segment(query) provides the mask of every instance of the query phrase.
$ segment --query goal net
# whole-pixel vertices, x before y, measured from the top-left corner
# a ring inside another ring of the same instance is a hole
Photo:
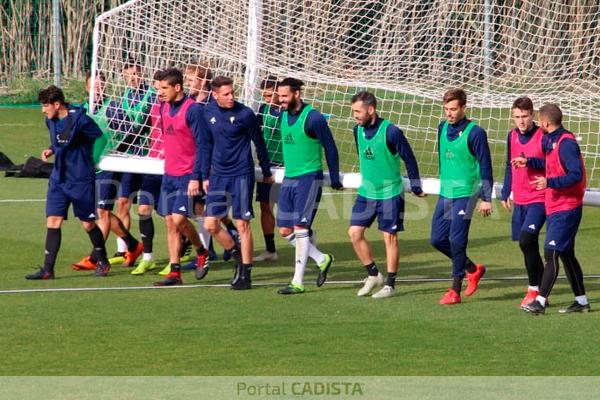
[[[102,72],[106,78],[105,94],[118,102],[127,88],[122,72],[125,65],[132,60],[140,65],[145,82],[149,85],[154,71],[171,66],[182,67],[195,62],[208,62],[214,75],[226,75],[234,77],[238,99],[257,110],[260,100],[260,82],[267,76],[300,78],[306,84],[303,98],[327,116],[338,147],[345,186],[357,187],[358,160],[352,133],[350,98],[360,90],[374,91],[379,101],[379,114],[401,127],[414,150],[427,191],[435,193],[438,174],[437,127],[443,116],[441,97],[450,87],[463,87],[468,93],[468,115],[487,131],[492,155],[496,183],[503,181],[507,133],[512,126],[510,107],[516,97],[527,95],[533,99],[536,108],[547,102],[559,103],[565,115],[564,126],[576,134],[586,161],[589,188],[599,188],[600,118],[600,6],[597,1],[446,0],[442,1],[396,0],[133,0],[99,17],[95,24],[92,73]],[[115,150],[103,159],[101,166],[106,169],[156,173],[162,173],[162,161],[150,154],[143,136],[148,134],[147,128],[128,133],[141,136],[128,147],[113,142]],[[123,131],[113,137],[122,139]]]

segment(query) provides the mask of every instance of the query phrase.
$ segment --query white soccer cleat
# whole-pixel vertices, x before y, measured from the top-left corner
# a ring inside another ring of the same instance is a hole
[[[370,294],[372,290],[383,285],[384,279],[383,275],[379,272],[377,276],[369,276],[364,280],[364,284],[362,288],[358,291],[357,296],[361,297]]]
[[[278,260],[278,256],[277,252],[271,252],[265,251],[252,259],[254,260],[252,261],[276,261]]]
[[[377,299],[387,298],[392,297],[395,295],[395,290],[392,286],[385,285],[383,288],[376,293],[372,295],[372,298]]]

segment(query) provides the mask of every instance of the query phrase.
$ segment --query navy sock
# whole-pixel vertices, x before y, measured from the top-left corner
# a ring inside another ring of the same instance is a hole
[[[181,273],[181,267],[180,263],[171,263],[171,273]]]
[[[452,288],[456,293],[460,295],[462,287],[462,284],[464,277],[454,277],[453,280]]]
[[[58,251],[60,247],[61,241],[61,228],[47,228],[47,233],[45,247],[45,255],[43,268],[47,271],[53,271],[54,269]]]
[[[379,272],[377,267],[375,263],[373,261],[372,263],[364,266],[367,270],[369,276],[377,276]]]
[[[96,224],[93,229],[88,232],[88,234],[94,248],[94,251],[96,255],[96,258],[99,262],[108,263],[103,234]]]
[[[276,235],[272,234],[265,234],[264,237],[266,246],[266,250],[271,253],[275,253],[276,251],[274,237]]]
[[[386,280],[386,284],[387,286],[391,286],[393,289],[395,286],[395,282],[397,274],[396,272],[392,273],[388,272]]]
[[[139,226],[140,232],[141,237],[144,248],[144,253],[153,253],[153,240],[155,232],[154,224],[153,223],[153,219],[149,216],[140,216]]]

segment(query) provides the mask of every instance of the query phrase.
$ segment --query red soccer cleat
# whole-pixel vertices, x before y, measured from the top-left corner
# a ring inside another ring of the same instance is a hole
[[[482,278],[486,271],[485,265],[480,264],[476,264],[476,271],[472,273],[467,272],[466,276],[467,280],[467,287],[464,293],[466,296],[470,296],[474,294],[477,290],[480,279]]]
[[[164,280],[160,281],[154,283],[154,286],[171,286],[182,285],[181,273],[179,272],[170,272],[165,278]]]
[[[144,249],[143,244],[139,241],[136,247],[133,252],[127,251],[126,252],[124,256],[125,260],[123,264],[124,267],[133,267],[137,259],[142,253]]]
[[[461,303],[461,298],[460,296],[454,289],[450,288],[439,301],[439,304],[444,305],[452,305]]]
[[[539,294],[539,291],[529,289],[526,295],[522,301],[520,305],[521,308],[525,310],[527,305],[534,301]]]
[[[71,265],[72,269],[77,271],[86,270],[95,270],[96,268],[96,263],[92,262],[90,256],[86,256],[80,261]]]

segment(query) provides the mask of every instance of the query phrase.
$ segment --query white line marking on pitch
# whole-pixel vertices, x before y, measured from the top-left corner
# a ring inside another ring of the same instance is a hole
[[[17,203],[36,202],[44,202],[47,200],[45,199],[0,199],[0,203]]]

